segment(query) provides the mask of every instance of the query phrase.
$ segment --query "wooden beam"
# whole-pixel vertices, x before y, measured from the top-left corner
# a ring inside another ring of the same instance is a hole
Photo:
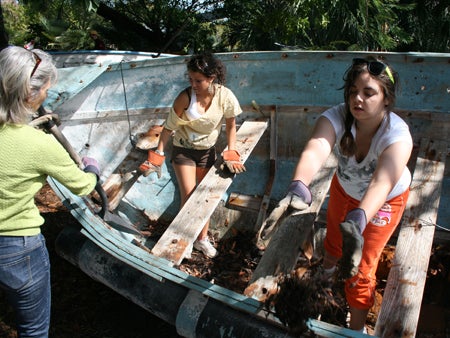
[[[248,211],[259,212],[262,200],[262,196],[248,195],[235,192],[231,192],[228,200],[227,205],[230,209],[234,209],[242,211]]]
[[[152,249],[152,253],[157,256],[165,258],[175,265],[179,265],[206,223],[209,219],[219,203],[223,195],[233,181],[233,176],[225,173],[219,168],[222,163],[222,158],[220,157],[197,187],[193,193],[162,236]],[[238,130],[236,137],[236,149],[241,155],[242,162],[245,162],[268,126],[268,120],[262,121],[245,121]]]
[[[447,143],[443,141],[422,139],[411,186],[411,190],[396,246],[394,261],[389,274],[380,311],[375,328],[375,335],[382,337],[415,337],[426,278],[435,229],[433,223],[436,223],[447,151]]]
[[[108,197],[109,205],[109,210],[112,211],[116,209],[122,199],[128,191],[138,179],[142,175],[138,169],[140,164],[147,159],[147,152],[133,148],[131,151],[118,167],[108,178],[102,185]]]
[[[266,218],[267,211],[270,203],[270,198],[275,177],[276,173],[277,147],[277,119],[276,108],[277,107],[273,106],[270,113],[270,151],[269,156],[270,154],[269,176],[259,210],[257,220],[255,226],[255,230],[259,232],[258,237],[260,233],[259,231],[263,223]]]
[[[108,178],[102,185],[108,197],[109,205],[109,210],[113,211],[117,208],[122,199],[141,175],[141,173],[138,168],[140,164],[147,160],[148,154],[148,150],[157,147],[159,141],[159,137],[163,129],[163,127],[159,125],[152,125],[146,133],[139,134],[136,145],[127,156]]]
[[[337,163],[336,157],[332,154],[328,159],[323,167],[316,176],[310,187],[312,193],[313,199],[311,206],[306,211],[293,213],[280,220],[280,224],[273,234],[258,265],[253,273],[250,284],[244,292],[245,295],[264,301],[267,296],[267,291],[271,289],[273,285],[273,280],[280,274],[289,274],[295,266],[299,255],[312,240],[315,219],[320,210],[329,189],[330,183],[335,171]]]

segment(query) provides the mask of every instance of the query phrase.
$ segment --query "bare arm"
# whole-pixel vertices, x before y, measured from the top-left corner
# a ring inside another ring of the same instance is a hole
[[[160,152],[164,152],[165,147],[171,136],[172,132],[171,130],[164,128],[163,129],[160,136],[157,148],[156,150],[157,150]]]
[[[412,145],[405,142],[398,142],[391,145],[383,151],[379,158],[378,163],[370,183],[360,203],[359,207],[365,211],[368,222],[384,204],[388,195],[400,178],[409,159],[412,149]]]
[[[189,107],[190,101],[189,97],[185,90],[183,90],[177,97],[174,101],[173,106],[173,108],[178,116],[179,117],[181,117],[184,111],[185,110]]]
[[[235,148],[236,134],[236,121],[234,117],[232,118],[226,118],[226,134],[227,140],[228,150],[234,150]]]
[[[293,180],[301,180],[307,187],[311,182],[314,176],[320,169],[330,154],[336,139],[335,131],[330,121],[324,117],[320,117],[315,126],[311,137],[307,143],[300,157],[293,175]]]

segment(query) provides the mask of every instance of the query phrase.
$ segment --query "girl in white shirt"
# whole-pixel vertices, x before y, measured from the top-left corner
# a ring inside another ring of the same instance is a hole
[[[325,279],[333,274],[340,260],[339,271],[341,277],[345,279],[346,298],[350,308],[350,329],[363,331],[365,322],[369,309],[373,305],[376,280],[375,274],[381,252],[400,221],[406,205],[411,178],[407,165],[413,146],[412,139],[408,126],[400,117],[391,111],[395,103],[398,75],[388,65],[373,58],[355,59],[345,74],[344,95],[345,102],[324,112],[318,120],[312,135],[301,155],[295,170],[287,195],[266,221],[267,227],[279,218],[276,210],[283,210],[282,206],[288,206],[295,209],[306,210],[311,203],[312,197],[308,186],[334,148],[338,157],[338,169],[331,182],[327,214],[327,232],[324,244],[325,252],[323,263],[323,271]]]

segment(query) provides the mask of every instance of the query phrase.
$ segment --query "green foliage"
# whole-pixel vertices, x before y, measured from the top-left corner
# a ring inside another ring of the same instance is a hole
[[[304,49],[406,51],[449,52],[450,36],[450,11],[448,0],[427,0],[423,1],[405,0],[147,0],[26,0],[18,2],[2,2],[5,29],[12,44],[22,45],[33,39],[37,39],[42,48],[71,50],[94,48],[88,32],[94,28],[107,44],[114,44],[118,49],[174,53],[192,53],[204,50],[217,52],[247,50]]]
[[[447,1],[423,0],[425,1],[407,1],[413,3],[414,9],[406,14],[400,16],[400,26],[401,24],[412,38],[400,41],[399,51],[443,52],[450,52],[450,3]]]
[[[306,31],[309,26],[309,21],[305,10],[307,9],[306,2],[301,0],[277,0],[247,1],[232,0],[224,2],[223,12],[224,16],[228,18],[227,25],[229,27],[227,39],[231,49],[246,50],[272,50],[276,48],[276,44],[287,45],[302,45],[309,41]]]
[[[93,43],[89,36],[89,31],[93,25],[100,23],[101,26],[108,27],[108,23],[104,22],[95,12],[89,12],[89,2],[90,8],[94,8],[95,1],[84,1],[57,0],[53,1],[24,1],[20,3],[1,3],[4,10],[5,29],[9,36],[9,44],[22,45],[33,39],[36,41],[36,46],[45,49],[61,49],[65,50],[88,49],[93,48]]]
[[[9,43],[16,45],[23,45],[28,41],[29,37],[27,21],[28,21],[25,8],[23,6],[19,6],[13,3],[7,3],[1,2],[3,13],[5,26],[5,30],[9,38]]]

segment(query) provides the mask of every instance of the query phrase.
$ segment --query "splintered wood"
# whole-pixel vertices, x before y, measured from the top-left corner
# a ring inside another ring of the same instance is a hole
[[[427,269],[429,262],[435,229],[433,224],[436,223],[447,152],[447,143],[443,141],[435,141],[427,139],[422,139],[419,153],[413,177],[410,194],[397,242],[393,265],[390,271],[380,313],[375,328],[375,335],[382,337],[415,337],[427,274]]]

